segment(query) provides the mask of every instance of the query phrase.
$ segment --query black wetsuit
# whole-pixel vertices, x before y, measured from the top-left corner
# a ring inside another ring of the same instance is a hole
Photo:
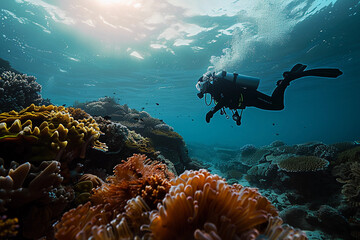
[[[217,77],[214,79],[212,84],[208,84],[204,93],[210,93],[217,104],[206,114],[206,121],[210,123],[210,120],[216,112],[225,107],[233,110],[236,109],[244,109],[247,107],[255,107],[266,110],[280,110],[284,109],[284,92],[291,81],[298,78],[306,76],[311,76],[330,77],[335,78],[341,75],[343,73],[338,69],[315,69],[304,71],[307,65],[297,64],[288,72],[283,72],[284,79],[278,81],[277,86],[274,90],[271,96],[267,95],[256,90],[256,89],[238,86],[235,82],[227,80],[221,77]]]
[[[271,96],[265,94],[253,89],[239,86],[233,82],[222,78],[216,78],[207,91],[209,93],[210,93],[217,104],[208,113],[206,117],[206,121],[209,122],[210,118],[218,111],[224,107],[231,109],[244,109],[247,107],[256,107],[261,109],[270,110],[280,110],[284,109],[284,94],[285,90],[288,85],[287,83],[280,84],[276,87]]]

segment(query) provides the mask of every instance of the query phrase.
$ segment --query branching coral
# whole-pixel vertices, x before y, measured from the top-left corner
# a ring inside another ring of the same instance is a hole
[[[6,71],[1,74],[0,79],[0,112],[5,111],[9,111],[14,110],[19,111],[23,108],[33,103],[37,105],[42,104],[42,99],[39,93],[41,90],[41,85],[36,82],[36,78],[32,76],[28,76],[24,74],[18,74],[10,71]]]
[[[329,164],[327,160],[313,156],[295,156],[285,159],[281,160],[277,163],[279,168],[282,170],[289,172],[298,172],[317,171],[322,170],[326,168]]]
[[[34,178],[30,182],[27,186],[23,186],[24,182],[28,177],[28,174],[30,170],[31,164],[27,162],[21,165],[14,170],[10,169],[8,176],[4,177],[0,176],[0,188],[3,189],[1,198],[6,204],[4,205],[13,208],[19,207],[34,200],[39,199],[47,195],[48,193],[47,189],[53,186],[56,186],[60,184],[62,180],[62,178],[59,173],[60,171],[60,165],[57,161],[53,161]]]
[[[236,239],[241,237],[245,233],[252,229],[257,229],[262,232],[262,225],[268,221],[269,216],[276,216],[278,213],[266,198],[261,196],[256,189],[246,188],[239,185],[227,185],[223,179],[216,175],[212,175],[204,169],[199,171],[186,171],[177,178],[171,181],[172,186],[169,192],[163,201],[163,204],[158,206],[158,211],[152,212],[150,217],[151,221],[149,228],[151,235],[154,239],[193,239],[200,235],[197,229],[201,230],[206,223],[213,224],[217,227],[217,235],[223,239]]]
[[[44,162],[38,167],[34,167],[28,162],[18,166],[15,164],[14,169],[10,169],[5,177],[3,176],[0,177],[0,187],[2,190],[0,194],[1,210],[19,217],[22,223],[22,236],[29,238],[38,238],[43,236],[49,232],[51,232],[52,226],[51,222],[58,217],[59,217],[65,207],[72,199],[71,190],[66,190],[60,185],[62,178],[60,175],[60,163],[55,161]]]
[[[358,162],[347,162],[334,167],[333,171],[333,175],[337,176],[337,181],[344,184],[342,188],[342,193],[346,198],[352,205],[358,205],[360,202],[360,163]]]
[[[106,151],[106,146],[98,141],[100,133],[97,123],[91,117],[82,119],[75,120],[71,115],[68,109],[62,106],[59,107],[51,105],[38,107],[33,104],[19,112],[12,111],[0,114],[0,149],[4,147],[13,159],[17,151],[21,158],[30,161],[37,161],[57,159],[61,159],[65,158],[69,161],[77,157],[84,157],[86,148],[89,145],[102,150]],[[10,153],[11,146],[14,151]]]

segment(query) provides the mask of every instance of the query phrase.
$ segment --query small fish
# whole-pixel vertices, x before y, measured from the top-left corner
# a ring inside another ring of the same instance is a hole
[[[142,107],[141,110],[144,110],[145,108],[146,107]]]
[[[65,107],[67,105],[65,104],[61,105]]]
[[[105,119],[108,120],[112,119],[111,118],[111,117],[107,115],[102,117]]]
[[[160,121],[164,123],[165,122],[161,119],[159,119]]]
[[[156,103],[156,105],[159,105],[159,103]]]
[[[191,120],[194,121],[194,119]]]
[[[273,126],[275,126],[275,123],[272,123]]]
[[[279,133],[276,133],[276,136],[279,136]]]
[[[114,91],[113,94],[116,94]]]

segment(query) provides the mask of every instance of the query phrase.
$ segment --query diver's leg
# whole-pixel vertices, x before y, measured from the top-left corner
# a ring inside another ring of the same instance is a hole
[[[255,91],[249,92],[248,96],[245,96],[245,102],[246,106],[253,106],[261,109],[268,110],[280,110],[284,109],[284,93],[287,86],[288,85],[280,84],[275,88],[271,96],[269,96],[258,91]]]

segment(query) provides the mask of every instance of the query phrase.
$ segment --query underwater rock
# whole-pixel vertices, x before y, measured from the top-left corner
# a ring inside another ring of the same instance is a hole
[[[278,168],[275,164],[267,163],[262,163],[251,167],[247,172],[247,174],[245,178],[252,184],[258,185],[258,184],[269,187],[269,186],[274,182],[270,180],[274,178],[277,176],[277,172]]]
[[[314,226],[308,223],[307,219],[308,217],[308,212],[309,210],[304,206],[292,206],[280,212],[280,216],[283,220],[285,223],[289,224],[294,227],[306,230],[314,230]]]
[[[270,147],[277,148],[275,147],[285,146],[286,145],[283,141],[277,140],[273,142],[268,146]]]
[[[271,153],[269,150],[261,148],[257,149],[249,148],[247,148],[245,152],[245,155],[242,151],[238,156],[239,160],[244,164],[251,167],[261,162],[266,160],[265,157]]]
[[[316,215],[318,219],[319,223],[319,225],[323,231],[332,235],[338,235],[336,236],[341,237],[350,238],[349,234],[350,230],[349,228],[349,224],[345,218],[339,211],[332,207],[327,205],[322,205],[317,212]]]
[[[251,144],[247,144],[242,147],[240,149],[241,156],[244,157],[251,155],[255,153],[257,149],[255,145]]]

